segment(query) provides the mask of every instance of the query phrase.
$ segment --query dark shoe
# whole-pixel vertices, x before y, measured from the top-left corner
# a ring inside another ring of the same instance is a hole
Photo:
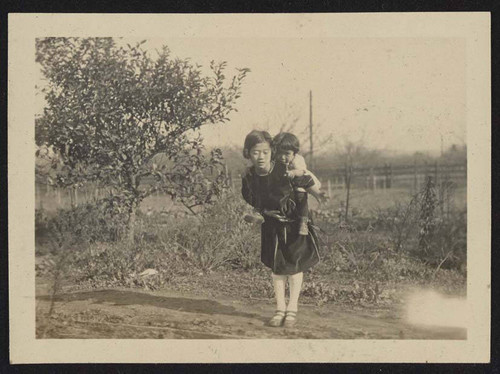
[[[275,314],[269,322],[269,326],[274,327],[281,327],[285,318],[285,313],[286,312],[277,310],[275,313]]]
[[[297,312],[291,311],[287,311],[286,314],[284,321],[284,327],[291,327],[295,326],[297,320],[296,315],[297,317]]]

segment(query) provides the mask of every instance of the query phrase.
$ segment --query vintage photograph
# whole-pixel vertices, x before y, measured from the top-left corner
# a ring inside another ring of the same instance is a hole
[[[470,139],[468,75],[468,46],[464,37],[348,35],[220,35],[187,35],[151,33],[86,34],[35,34],[32,44],[32,111],[33,156],[34,278],[34,333],[35,341],[112,339],[199,340],[341,340],[454,341],[466,343],[470,335],[470,220]],[[295,18],[294,28],[311,27],[309,18]]]
[[[36,59],[41,72],[39,85],[40,112],[35,119],[36,161],[35,239],[37,303],[37,338],[219,338],[466,339],[465,320],[461,320],[467,280],[466,230],[467,144],[465,129],[465,42],[453,39],[246,39],[131,40],[124,38],[88,38],[54,37],[36,39]]]

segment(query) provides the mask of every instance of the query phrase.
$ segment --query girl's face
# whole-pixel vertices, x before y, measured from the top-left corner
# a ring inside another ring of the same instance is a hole
[[[267,171],[270,169],[271,155],[271,148],[270,143],[264,142],[257,144],[251,148],[249,154],[250,160],[255,168],[263,171]]]

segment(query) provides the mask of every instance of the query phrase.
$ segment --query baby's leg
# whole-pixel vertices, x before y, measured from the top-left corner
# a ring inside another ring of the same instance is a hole
[[[308,193],[297,190],[295,190],[296,210],[298,216],[307,218],[308,216],[308,207],[307,194]]]
[[[299,226],[298,230],[300,235],[308,235],[308,227],[307,227],[309,211],[307,197],[307,193],[295,190],[296,209],[299,220]]]

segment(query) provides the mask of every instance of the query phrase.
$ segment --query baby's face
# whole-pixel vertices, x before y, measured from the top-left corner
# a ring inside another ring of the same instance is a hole
[[[287,165],[291,163],[293,160],[295,156],[295,153],[291,150],[278,150],[276,155],[276,159],[277,161]]]

